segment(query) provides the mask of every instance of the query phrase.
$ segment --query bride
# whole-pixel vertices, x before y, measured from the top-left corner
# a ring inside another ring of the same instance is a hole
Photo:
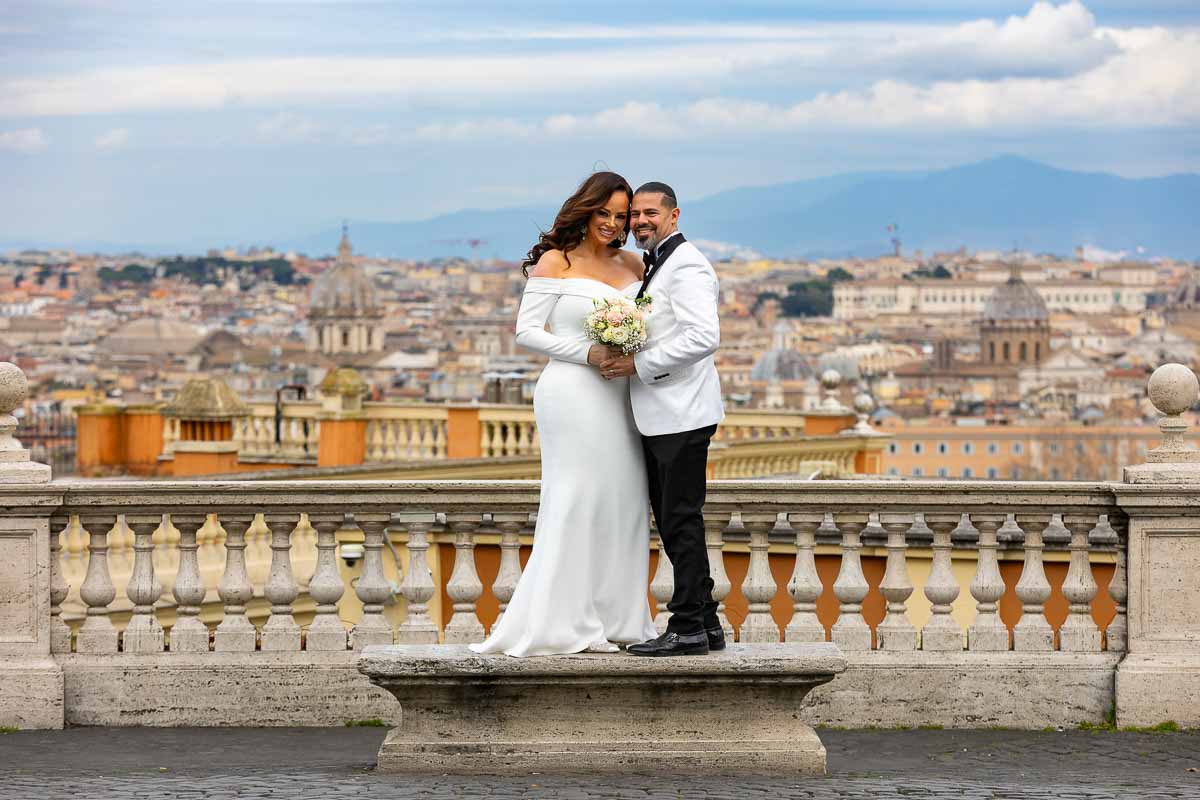
[[[534,392],[534,411],[541,444],[541,491],[532,554],[506,611],[483,643],[470,645],[475,652],[526,656],[617,651],[617,643],[641,642],[656,637],[647,600],[649,523],[647,479],[642,447],[630,406],[628,378],[605,380],[598,368],[609,352],[585,337],[582,325],[596,298],[618,297],[641,284],[643,266],[640,257],[620,249],[629,232],[630,184],[613,172],[598,172],[589,177],[562,206],[550,231],[541,235],[521,267],[528,279],[515,325],[518,345],[550,357]]]

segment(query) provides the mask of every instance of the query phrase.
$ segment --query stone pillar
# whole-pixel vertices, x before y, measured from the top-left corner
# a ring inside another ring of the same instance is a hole
[[[50,467],[29,461],[28,453],[12,435],[17,423],[12,413],[28,396],[28,384],[22,371],[12,363],[0,361],[0,727],[35,728],[62,728],[64,723],[64,673],[51,656],[51,557],[49,517],[62,498],[50,487]]]
[[[1178,363],[1160,366],[1149,379],[1148,394],[1155,408],[1166,416],[1158,421],[1163,443],[1147,454],[1147,463],[1124,469],[1124,483],[1115,485],[1117,503],[1128,517],[1128,653],[1118,667],[1116,678],[1116,713],[1118,726],[1147,726],[1170,720],[1186,727],[1200,727],[1200,578],[1200,521],[1195,508],[1200,497],[1200,453],[1183,440],[1189,424],[1180,416],[1194,406],[1200,394],[1200,385],[1191,370]]]
[[[320,435],[318,445],[318,466],[345,466],[365,463],[367,451],[366,422],[361,401],[368,389],[367,384],[356,371],[350,368],[339,368],[330,371],[318,386],[317,393],[322,405],[318,418],[320,422]]]

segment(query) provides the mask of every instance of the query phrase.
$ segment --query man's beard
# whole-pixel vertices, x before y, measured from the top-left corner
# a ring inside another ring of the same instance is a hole
[[[648,251],[654,251],[660,242],[661,238],[657,228],[652,228],[648,238],[643,241],[638,235],[638,231],[634,229],[634,238],[637,245],[640,249]]]

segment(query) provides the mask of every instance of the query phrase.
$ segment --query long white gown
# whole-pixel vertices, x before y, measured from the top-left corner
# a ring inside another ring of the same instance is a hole
[[[532,553],[505,613],[484,643],[470,645],[475,652],[528,656],[578,653],[596,644],[642,642],[655,636],[647,598],[649,523],[647,480],[640,439],[632,416],[627,379],[606,380],[586,360],[592,343],[583,332],[583,321],[597,297],[620,297],[623,292],[605,283],[587,278],[552,279],[535,277],[528,280],[517,318],[516,337],[518,345],[551,357],[540,376],[534,394],[534,409],[541,447],[541,490]]]

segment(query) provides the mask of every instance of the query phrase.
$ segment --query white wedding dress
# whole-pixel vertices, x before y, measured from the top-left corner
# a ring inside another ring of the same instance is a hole
[[[647,599],[649,522],[647,478],[640,440],[630,406],[628,379],[605,380],[586,360],[592,343],[583,332],[583,320],[593,309],[594,298],[622,296],[621,290],[590,278],[533,278],[528,279],[517,318],[516,337],[518,345],[551,357],[538,380],[534,395],[534,409],[541,447],[541,492],[531,556],[505,613],[482,644],[469,645],[474,652],[529,656],[577,653],[590,648],[604,649],[607,643],[641,642],[656,636]]]

